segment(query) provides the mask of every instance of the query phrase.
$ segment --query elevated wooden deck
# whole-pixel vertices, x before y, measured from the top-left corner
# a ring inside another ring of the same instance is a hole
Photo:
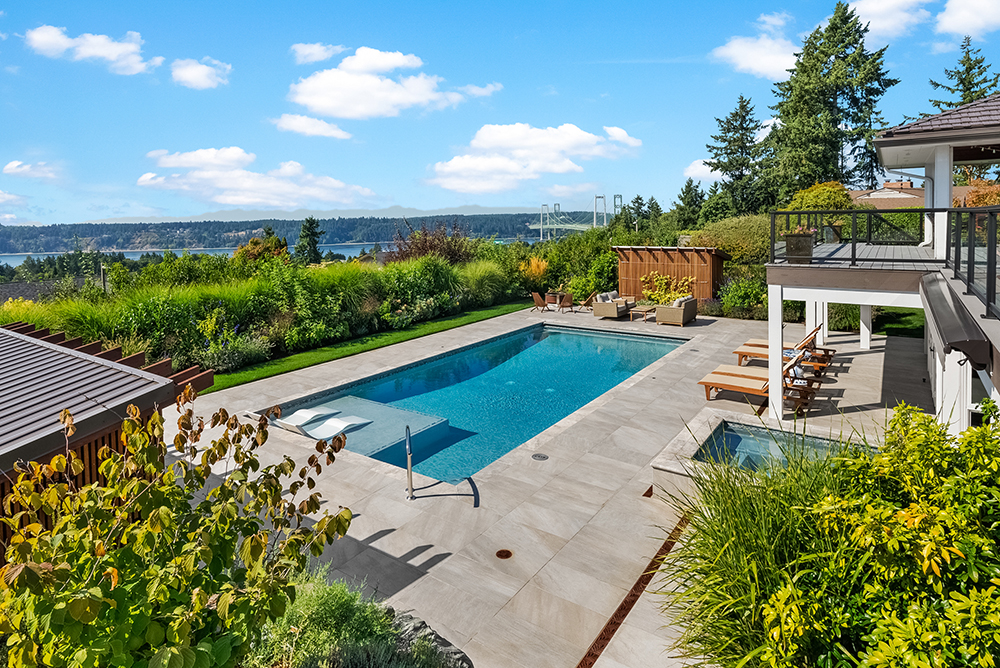
[[[814,246],[811,264],[798,264],[788,263],[784,256],[785,252],[784,243],[775,243],[775,265],[791,268],[797,267],[808,268],[841,268],[880,269],[900,271],[935,271],[944,266],[944,260],[934,260],[933,248],[905,245],[882,245],[858,243],[856,249],[856,264],[851,266],[851,243],[822,243]]]

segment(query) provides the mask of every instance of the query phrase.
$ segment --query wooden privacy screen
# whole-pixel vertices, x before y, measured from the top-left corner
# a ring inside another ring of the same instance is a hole
[[[121,434],[121,425],[119,424],[102,433],[88,436],[83,439],[71,439],[69,446],[84,462],[84,471],[73,479],[78,488],[97,481],[105,482],[99,472],[100,459],[98,453],[105,445],[115,452],[124,453],[125,449]],[[5,524],[0,524],[0,566],[6,563],[5,552],[12,536],[11,529]],[[0,477],[0,503],[11,491],[11,480],[16,481],[19,474],[12,471]],[[37,459],[41,463],[48,463],[54,456],[65,453],[65,446]],[[150,418],[154,410],[146,410],[141,413],[140,418],[145,422]],[[42,523],[45,529],[51,529],[51,519],[45,516]],[[11,515],[15,514],[20,509],[15,505],[11,509]],[[5,512],[1,507],[0,512]]]
[[[660,275],[680,278],[691,276],[695,277],[693,295],[700,301],[714,298],[722,282],[724,261],[731,258],[725,252],[712,248],[658,247],[634,247],[616,246],[611,249],[617,254],[619,262],[619,283],[618,292],[624,296],[642,297],[643,286],[641,278],[656,270]]]

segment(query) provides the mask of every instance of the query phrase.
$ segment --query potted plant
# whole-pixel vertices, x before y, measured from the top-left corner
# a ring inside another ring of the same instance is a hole
[[[812,259],[817,229],[802,225],[800,225],[782,234],[786,244],[786,261],[790,264],[810,264]]]

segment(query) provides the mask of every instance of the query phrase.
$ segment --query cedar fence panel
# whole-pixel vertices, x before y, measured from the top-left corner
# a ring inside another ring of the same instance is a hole
[[[126,449],[121,435],[121,425],[118,424],[104,432],[95,434],[70,442],[70,449],[78,455],[84,464],[84,470],[72,481],[79,487],[98,481],[106,483],[99,471],[100,460],[98,454],[105,445],[117,453],[125,453]],[[16,481],[19,474],[11,470],[0,477],[0,504],[12,490],[11,481]],[[0,523],[0,566],[6,563],[4,554],[12,536],[12,530],[5,524]],[[49,463],[54,456],[66,453],[65,446],[36,459],[41,463]],[[150,409],[141,413],[140,417],[144,422],[150,418],[154,410]],[[42,523],[45,529],[51,529],[51,517],[42,517]],[[11,509],[12,515],[20,510],[16,504]],[[4,509],[0,506],[0,512],[5,513]]]
[[[731,258],[721,250],[711,248],[663,247],[629,247],[617,246],[611,248],[618,255],[619,265],[619,283],[618,292],[624,296],[642,297],[643,287],[642,277],[655,270],[661,275],[676,278],[694,276],[693,295],[700,301],[714,298],[722,282],[724,261]]]

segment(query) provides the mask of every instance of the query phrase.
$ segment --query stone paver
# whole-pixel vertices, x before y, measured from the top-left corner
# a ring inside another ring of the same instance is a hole
[[[574,667],[656,552],[676,520],[659,499],[642,496],[652,483],[651,461],[706,403],[703,388],[696,382],[720,363],[736,363],[732,351],[749,338],[766,338],[766,322],[703,318],[682,329],[640,322],[602,322],[591,315],[520,312],[204,396],[196,401],[196,414],[207,415],[221,405],[232,412],[256,409],[371,375],[541,321],[625,331],[655,332],[690,339],[687,343],[479,472],[469,481],[452,486],[414,474],[418,499],[405,501],[405,471],[346,451],[321,475],[317,486],[330,509],[349,506],[356,515],[348,536],[324,554],[335,574],[402,609],[411,609],[471,657],[477,668],[524,666]],[[839,353],[809,422],[835,433],[857,429],[877,437],[886,418],[885,403],[899,400],[930,407],[921,340],[874,337],[872,351],[859,351],[857,335],[834,334],[827,343]],[[665,625],[653,593],[643,595],[597,664],[603,668],[684,664],[665,650],[677,631]],[[266,464],[286,454],[301,461],[313,451],[309,440],[274,428],[261,456]],[[711,404],[752,417],[762,399],[724,393]],[[785,340],[801,337],[804,327],[789,324]],[[513,550],[512,559],[497,559],[499,549]],[[546,462],[530,459],[536,451],[550,455]]]

